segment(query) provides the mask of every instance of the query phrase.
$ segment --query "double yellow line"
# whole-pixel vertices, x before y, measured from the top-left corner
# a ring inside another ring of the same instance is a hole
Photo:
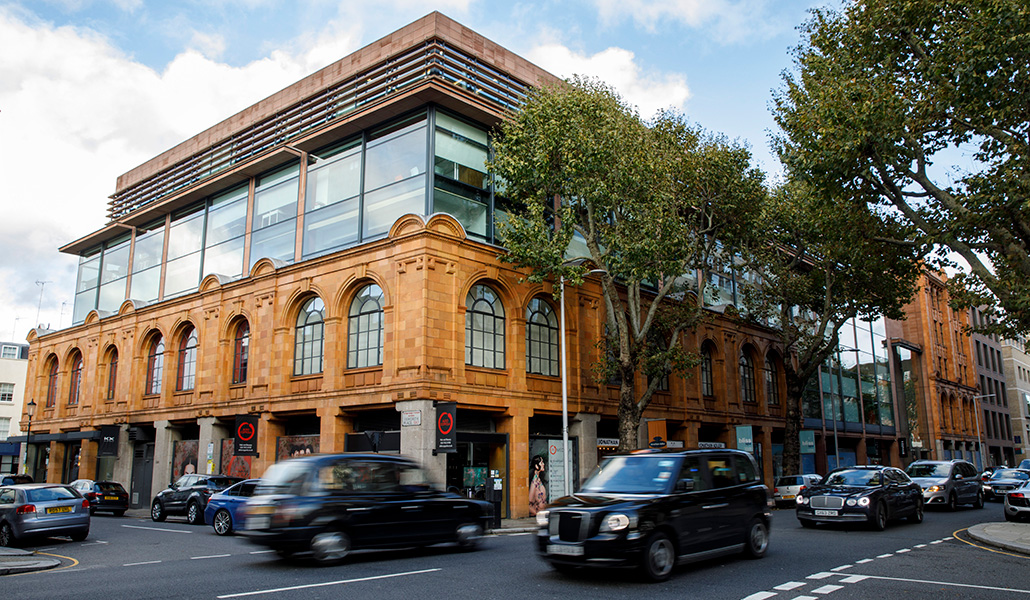
[[[964,529],[957,530],[952,534],[955,539],[974,547],[994,553],[1030,560],[1030,556],[1019,554],[1011,553],[976,544],[967,540],[963,539],[957,535],[961,532],[965,532],[969,528],[962,528]]]
[[[35,552],[39,555],[51,556],[71,561],[71,564],[59,567],[37,571],[33,571],[22,573],[17,573],[8,575],[5,577],[12,577],[57,571],[67,569],[75,566],[79,564],[79,561],[71,557],[49,553],[41,552]]]

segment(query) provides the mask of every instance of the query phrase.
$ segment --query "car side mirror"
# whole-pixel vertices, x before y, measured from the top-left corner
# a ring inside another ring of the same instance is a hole
[[[954,476],[954,480],[959,481],[964,479],[964,476],[961,474],[957,474]]]
[[[682,479],[677,481],[675,488],[675,492],[688,492],[693,491],[694,487],[694,481],[689,479]]]

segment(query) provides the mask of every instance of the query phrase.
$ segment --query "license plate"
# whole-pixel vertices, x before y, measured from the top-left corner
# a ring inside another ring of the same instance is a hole
[[[117,501],[119,498],[116,496],[105,496],[104,499],[106,500],[113,501]]]
[[[255,517],[250,517],[247,521],[247,529],[256,530],[268,529],[270,525],[270,517],[266,516],[257,516]]]
[[[786,500],[790,500],[795,499],[795,495],[791,494],[789,495],[784,495],[783,494],[782,499]]]
[[[63,507],[50,507],[46,509],[47,514],[64,513],[68,513],[72,512],[72,507],[65,506]]]
[[[838,516],[838,511],[834,510],[818,510],[818,509],[814,511],[816,516],[834,516],[832,517]]]
[[[576,556],[582,556],[584,552],[583,546],[578,546],[554,544],[549,544],[547,547],[547,553],[550,554]]]

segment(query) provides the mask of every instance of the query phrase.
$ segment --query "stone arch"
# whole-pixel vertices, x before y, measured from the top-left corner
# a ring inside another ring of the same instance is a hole
[[[283,303],[283,309],[277,317],[277,327],[291,329],[295,326],[297,317],[302,306],[313,296],[320,297],[325,307],[323,317],[327,320],[338,315],[333,304],[332,297],[319,285],[304,285],[290,293]]]

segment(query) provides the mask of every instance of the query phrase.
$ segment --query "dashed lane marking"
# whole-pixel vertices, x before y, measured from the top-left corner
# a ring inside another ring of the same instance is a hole
[[[807,584],[803,582],[786,582],[788,583],[781,584],[772,588],[781,591],[790,591],[802,587],[803,587]]]
[[[845,578],[840,581],[846,583],[857,583],[867,579],[867,576],[861,575],[853,575]]]
[[[822,572],[813,574],[806,576],[807,579],[825,579],[835,575],[835,573],[829,572]]]
[[[828,584],[812,590],[812,593],[817,594],[824,595],[829,594],[840,589],[843,589],[844,586]]]
[[[123,564],[124,567],[144,565],[161,563],[163,561],[157,560],[153,560],[155,561],[147,561],[132,563]]]
[[[877,556],[876,558],[881,559],[887,558],[893,556],[893,553],[885,553],[887,554],[882,554]]]
[[[190,558],[191,560],[195,560],[215,558],[220,558],[233,556],[230,554],[217,554],[219,555],[196,556]]]
[[[398,577],[430,573],[442,570],[438,568],[389,574],[344,580],[302,585],[239,593],[216,596],[220,600],[234,598],[299,590],[361,582],[379,580]]]
[[[194,532],[190,531],[173,529],[153,527],[149,527],[129,525],[121,525],[121,527],[128,528],[147,530],[177,533],[190,534]]]
[[[867,558],[856,561],[857,564],[864,564],[875,561],[873,560],[875,559]]]
[[[746,597],[741,600],[766,600],[777,595],[776,593],[768,592],[757,592]]]
[[[907,548],[905,548],[903,549],[898,550],[894,553],[898,554],[911,552],[911,549]]]
[[[830,571],[837,572],[843,571],[853,567],[853,565],[847,564],[830,569],[832,570]]]
[[[275,551],[273,550],[259,550],[257,551],[252,551],[248,553],[252,555],[261,554],[271,553]]]

